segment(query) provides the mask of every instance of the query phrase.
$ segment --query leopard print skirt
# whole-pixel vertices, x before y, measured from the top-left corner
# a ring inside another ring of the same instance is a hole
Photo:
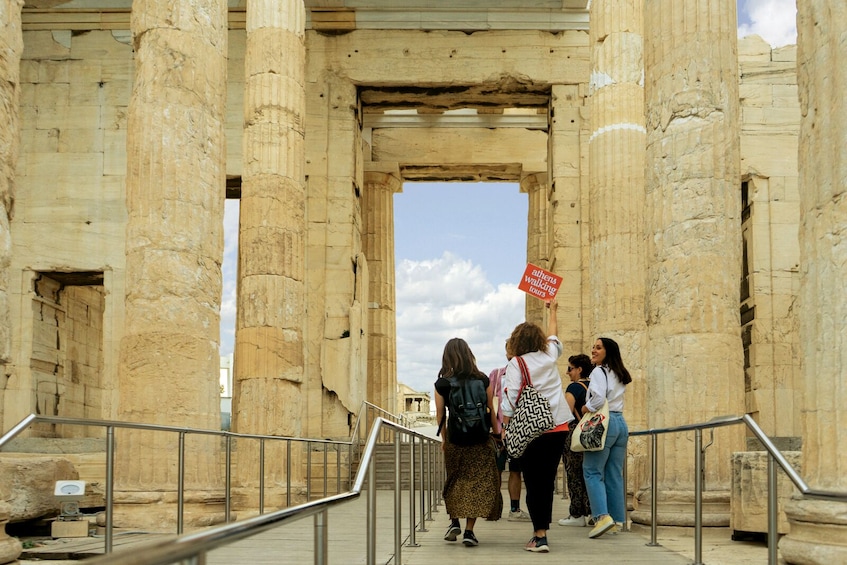
[[[488,520],[498,520],[502,515],[503,502],[500,490],[500,474],[496,464],[494,441],[489,441],[483,444],[468,446],[458,446],[447,441],[444,445],[444,454],[446,469],[446,477],[443,494],[447,512],[451,518],[484,518]]]

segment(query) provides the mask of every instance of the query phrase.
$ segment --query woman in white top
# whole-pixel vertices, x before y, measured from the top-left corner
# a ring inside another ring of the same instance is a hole
[[[592,512],[596,525],[589,534],[589,538],[597,538],[625,521],[625,486],[623,482],[623,466],[626,456],[628,437],[628,428],[623,416],[625,387],[633,380],[622,362],[619,345],[611,338],[599,337],[593,345],[591,357],[595,367],[591,372],[586,407],[592,413],[602,408],[604,401],[609,400],[609,414],[608,429],[604,448],[600,451],[584,452],[583,472]]]
[[[504,393],[500,408],[506,427],[514,412],[522,380],[517,358],[521,357],[526,364],[531,383],[538,392],[548,400],[554,420],[554,428],[532,441],[519,459],[526,488],[526,506],[533,524],[534,535],[526,545],[525,550],[535,552],[548,552],[547,531],[552,520],[553,495],[557,470],[564,443],[568,423],[574,419],[563,394],[562,382],[557,366],[557,359],[562,355],[562,345],[556,336],[557,328],[557,305],[555,298],[549,305],[548,338],[539,326],[528,322],[520,324],[514,329],[509,339],[507,349],[516,355],[509,361],[503,380]]]

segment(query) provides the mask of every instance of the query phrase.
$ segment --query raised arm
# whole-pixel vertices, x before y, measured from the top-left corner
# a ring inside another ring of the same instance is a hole
[[[548,336],[557,336],[557,298],[555,297],[546,305],[549,309],[548,324]]]

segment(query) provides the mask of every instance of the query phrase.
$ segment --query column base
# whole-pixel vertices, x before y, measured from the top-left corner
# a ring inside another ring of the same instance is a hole
[[[835,563],[847,563],[847,503],[831,501],[800,498],[795,498],[786,504],[785,510],[790,526],[790,533],[781,539],[779,546],[780,553],[786,563],[802,565],[831,565]]]
[[[693,491],[662,491],[657,501],[657,525],[691,527],[695,526],[695,497]],[[730,525],[730,490],[725,491],[706,491],[702,493],[702,526],[707,527],[726,527]],[[651,521],[651,494],[649,490],[644,490],[638,494],[638,510],[631,513],[630,517],[634,523],[649,525]]]
[[[306,502],[305,487],[292,485],[292,491],[289,497],[284,487],[268,487],[264,488],[263,502],[264,514]],[[238,510],[239,519],[249,518],[259,514],[259,489],[254,487],[237,487],[232,490],[232,507]],[[323,497],[321,492],[319,496],[313,495],[313,499]],[[288,503],[290,498],[290,506]]]
[[[8,536],[5,531],[5,528],[9,518],[8,505],[0,501],[0,564],[12,563],[15,562],[22,552],[22,545],[18,539]]]
[[[173,491],[117,491],[113,494],[115,499],[113,521],[116,528],[142,529],[146,531],[172,533],[176,532],[178,517],[178,508],[177,493]],[[226,522],[223,491],[186,491],[184,495],[183,512],[183,523],[185,528],[205,527]],[[231,511],[230,520],[236,520],[236,514]]]

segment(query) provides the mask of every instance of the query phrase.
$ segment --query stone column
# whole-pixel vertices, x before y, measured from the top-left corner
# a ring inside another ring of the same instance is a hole
[[[847,316],[847,200],[844,195],[847,184],[847,102],[844,95],[847,84],[847,55],[843,41],[847,34],[847,7],[842,0],[809,0],[798,4],[798,75],[801,118],[799,149],[801,216],[800,243],[801,252],[800,325],[800,349],[805,385],[802,460],[803,476],[812,489],[847,492],[847,432],[843,424],[847,417],[847,326],[843,323]],[[808,499],[798,496],[785,506],[791,532],[779,543],[782,555],[787,563],[824,564],[847,562],[847,503]]]
[[[131,23],[135,54],[135,79],[128,111],[127,144],[126,328],[120,345],[118,418],[122,420],[211,429],[220,427],[219,362],[219,323],[222,286],[223,210],[225,191],[224,111],[226,90],[227,0],[134,0]],[[139,502],[173,503],[177,477],[178,438],[175,434],[118,431],[115,525],[141,527],[171,527],[176,518],[174,504],[145,505],[133,513]],[[220,484],[219,441],[193,436],[186,440],[186,523],[209,522],[210,485]]]
[[[525,174],[520,180],[520,192],[528,194],[527,251],[527,262],[548,270],[551,254],[549,233],[550,229],[550,207],[548,197],[547,173]],[[546,311],[545,303],[537,298],[527,295],[526,299],[525,314],[527,320],[541,325],[545,319]]]
[[[364,173],[363,211],[364,253],[367,259],[369,276],[368,311],[369,321],[367,379],[367,401],[393,413],[402,410],[397,401],[395,268],[393,201],[394,194],[402,191],[402,180],[396,165],[391,172],[368,170]]]
[[[23,48],[21,25],[21,8],[24,0],[0,0],[0,368],[10,361],[11,342],[8,297],[8,287],[11,244],[10,217],[15,194],[15,173],[20,141],[19,101],[20,95],[20,59]],[[0,485],[0,563],[14,563],[23,550],[18,540],[7,535],[5,529],[10,517],[10,507],[7,501],[11,495],[6,485]],[[0,412],[4,404],[3,392],[0,390]]]
[[[738,415],[744,412],[743,361],[739,316],[741,257],[736,0],[716,0],[692,4],[670,0],[657,0],[645,4],[645,85],[647,140],[646,160],[647,292],[646,306],[648,342],[645,370],[651,380],[647,399],[649,427],[664,427],[706,421],[718,415]],[[695,455],[691,433],[663,437],[659,443],[660,524],[690,525],[694,523],[693,500]],[[737,426],[717,430],[705,462],[704,525],[729,525],[730,453],[743,449],[744,430]]]
[[[305,159],[304,130],[305,96],[304,83],[305,53],[304,34],[305,10],[302,0],[252,0],[248,3],[245,66],[244,121],[242,189],[240,213],[238,302],[234,362],[233,429],[241,433],[299,436],[301,432],[301,390],[304,371],[305,271]],[[259,477],[255,448],[249,461],[239,454],[239,472],[242,476]],[[284,456],[265,458],[269,478],[285,471]]]
[[[23,41],[21,27],[21,8],[24,0],[0,0],[0,368],[11,359],[11,340],[8,298],[9,271],[11,246],[10,217],[15,196],[15,170],[19,151],[20,137],[20,60],[23,49]],[[0,390],[0,411],[3,406],[3,394]]]
[[[585,289],[587,280],[583,275],[588,257],[584,251],[587,247],[586,214],[582,206],[587,196],[587,154],[586,145],[588,120],[584,118],[586,93],[584,85],[551,85],[550,114],[551,118],[549,138],[548,163],[550,222],[550,258],[548,264],[552,271],[563,278],[558,294],[558,332],[565,352],[583,351],[585,345]],[[562,378],[567,361],[564,357],[558,361]]]
[[[643,0],[595,0],[591,5],[589,38],[591,71],[589,90],[591,129],[589,144],[590,263],[589,268],[592,319],[589,344],[600,335],[614,338],[621,345],[623,359],[634,380],[627,388],[625,414],[630,429],[643,429],[647,427],[646,407],[647,383],[644,377],[646,326],[644,317],[646,254],[644,235],[644,175],[646,134],[644,113],[643,18]],[[633,438],[629,449],[628,490],[633,493],[645,478],[646,444],[644,439]]]

